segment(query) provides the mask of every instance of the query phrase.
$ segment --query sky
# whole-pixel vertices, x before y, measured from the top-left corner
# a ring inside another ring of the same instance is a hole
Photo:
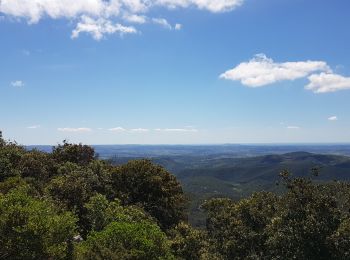
[[[237,143],[350,143],[350,2],[346,0],[307,1],[303,0],[50,0],[0,0],[0,129],[6,139],[16,140],[19,144],[56,144],[64,140],[89,144],[204,144]]]

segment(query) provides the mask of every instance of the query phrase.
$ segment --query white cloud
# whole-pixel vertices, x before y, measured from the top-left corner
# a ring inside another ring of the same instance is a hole
[[[140,15],[132,14],[130,15],[126,15],[122,18],[125,18],[123,19],[131,23],[142,24],[146,23],[147,21],[147,17],[143,15]]]
[[[177,30],[177,31],[182,29],[182,24],[176,23],[173,27],[166,19],[162,18],[152,18],[151,20],[152,22],[161,26],[169,30]]]
[[[174,29],[177,30],[181,30],[182,28],[182,24],[176,23]]]
[[[198,130],[193,128],[168,128],[162,129],[158,128],[153,130],[156,130],[154,131],[163,132],[198,132]]]
[[[197,9],[202,9],[207,10],[214,13],[225,12],[233,10],[243,4],[244,0],[155,0],[157,1],[152,1],[159,5],[164,6],[170,8],[176,8],[180,7],[185,8],[192,6],[199,8]]]
[[[31,126],[28,126],[27,129],[37,129],[41,127],[40,125],[35,125]]]
[[[107,0],[18,0],[0,0],[0,14],[19,20],[25,20],[30,24],[34,24],[45,18],[56,19],[66,19],[78,23],[72,34],[73,38],[78,36],[80,32],[86,32],[91,34],[95,39],[100,40],[104,34],[119,33],[129,33],[137,30],[120,24],[120,20],[141,24],[147,22],[148,18],[144,15],[148,13],[153,9],[161,7],[170,9],[175,8],[195,8],[209,11],[215,13],[231,11],[243,4],[244,0]],[[90,21],[86,22],[83,17],[89,17]],[[179,25],[175,25],[175,29],[181,29]]]
[[[125,128],[121,127],[114,127],[116,128],[112,128],[108,129],[109,131],[116,132],[124,132],[127,130]]]
[[[15,80],[17,81],[12,81],[11,84],[13,87],[24,87],[25,85],[25,83],[24,82],[20,80]]]
[[[90,128],[58,128],[57,130],[61,132],[77,132],[75,133],[82,132],[90,132],[93,130]]]
[[[135,128],[137,129],[131,129],[130,132],[135,133],[140,133],[149,132],[149,129],[139,128]]]
[[[312,73],[319,71],[331,71],[326,62],[322,61],[307,61],[291,62],[277,63],[275,62],[264,54],[257,54],[254,58],[247,62],[244,62],[220,75],[220,78],[235,81],[241,81],[242,84],[251,87],[259,87],[285,80],[294,80],[306,77]]]
[[[125,34],[136,33],[137,32],[135,28],[130,26],[124,26],[118,23],[114,24],[110,21],[103,18],[100,18],[96,20],[91,18],[87,16],[82,16],[81,20],[73,31],[71,36],[73,39],[79,37],[79,34],[83,32],[90,34],[96,40],[101,40],[105,34],[111,34],[118,33],[121,35]]]
[[[106,9],[106,4],[101,0],[73,0],[75,1],[67,0],[2,0],[0,3],[0,12],[7,15],[15,17],[20,18],[26,19],[31,24],[39,22],[43,17],[49,17],[54,19],[63,18],[75,18],[82,14],[98,16]]]
[[[244,1],[242,0],[192,0],[192,1],[197,7],[201,9],[205,9],[209,11],[217,13],[218,12],[223,12],[230,11],[238,7],[243,4]]]
[[[171,30],[172,30],[172,27],[166,19],[162,18],[154,18],[152,19],[153,23],[160,25],[165,28]]]
[[[321,93],[334,92],[336,91],[350,89],[350,77],[345,77],[337,74],[329,73],[323,73],[319,74],[314,74],[308,77],[309,83],[305,88],[309,90],[311,90],[316,93]]]
[[[337,121],[338,120],[337,116],[332,116],[327,119],[330,121]]]
[[[300,127],[298,126],[287,126],[287,129],[296,130],[300,129]]]

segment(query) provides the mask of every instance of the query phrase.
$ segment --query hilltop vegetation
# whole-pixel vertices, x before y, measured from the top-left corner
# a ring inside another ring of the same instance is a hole
[[[55,147],[51,154],[35,150],[29,151],[17,144],[3,139],[0,131],[0,259],[159,259],[344,259],[350,259],[350,184],[343,182],[314,182],[307,176],[291,177],[288,171],[282,171],[277,187],[282,187],[279,194],[269,191],[258,192],[241,199],[219,198],[208,200],[200,207],[206,219],[204,229],[193,228],[188,222],[188,203],[187,198],[177,178],[162,167],[148,160],[135,160],[117,166],[108,161],[99,160],[93,148],[80,144],[64,143]],[[204,174],[181,173],[188,177],[212,177],[206,181],[213,184],[215,180],[232,181],[234,171],[229,170],[218,177],[213,170],[217,164],[223,165],[224,161],[207,161],[195,170]],[[265,181],[271,181],[273,175],[266,174],[272,162],[283,165],[280,157],[265,157],[255,164],[248,161],[231,165],[233,170],[250,164],[256,167],[264,165],[264,175],[247,171],[239,178],[254,179],[266,175]],[[304,158],[312,155],[304,154],[285,155],[286,159],[298,156]],[[314,168],[313,175],[318,175],[319,171]],[[327,160],[322,157],[318,161]]]
[[[216,154],[210,151],[208,155],[186,156],[171,156],[153,157],[152,161],[157,164],[161,165],[176,175],[182,186],[184,191],[190,198],[189,219],[192,225],[199,227],[204,227],[206,216],[203,211],[199,209],[200,205],[206,200],[213,198],[228,197],[232,199],[237,200],[250,196],[253,192],[262,191],[270,191],[276,193],[281,193],[284,189],[280,186],[276,186],[276,181],[278,181],[278,174],[285,169],[292,173],[294,177],[309,177],[311,168],[318,168],[321,174],[313,181],[320,182],[326,182],[336,180],[349,181],[350,177],[350,157],[339,155],[321,154],[317,154],[305,152],[294,152],[282,154],[272,154],[260,156],[235,158],[231,157],[227,154]],[[112,159],[113,164],[122,164],[128,162],[132,158],[119,156]],[[281,152],[282,148],[276,150]],[[211,150],[216,150],[212,146]],[[296,147],[296,149],[306,147]],[[260,151],[264,149],[260,147]]]

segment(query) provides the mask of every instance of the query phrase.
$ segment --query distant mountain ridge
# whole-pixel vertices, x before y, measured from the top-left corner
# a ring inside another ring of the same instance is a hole
[[[322,154],[350,155],[350,144],[290,144],[286,145],[268,144],[252,145],[254,144],[224,144],[220,145],[92,145],[101,158],[122,157],[153,157],[176,156],[208,156],[237,157],[249,157],[263,155],[283,154],[300,151]],[[47,152],[52,152],[52,146],[46,145],[33,145],[26,148],[31,149],[35,148]]]
[[[193,176],[211,176],[226,181],[244,183],[258,180],[269,181],[274,181],[278,177],[278,173],[284,170],[289,170],[294,176],[307,176],[312,168],[317,167],[320,169],[320,174],[319,179],[324,180],[340,179],[341,180],[350,180],[350,157],[345,156],[316,154],[305,152],[295,152],[279,155],[269,155],[245,158],[227,158],[211,159],[206,161],[202,161],[200,166],[183,170],[177,174],[179,179],[184,179]]]

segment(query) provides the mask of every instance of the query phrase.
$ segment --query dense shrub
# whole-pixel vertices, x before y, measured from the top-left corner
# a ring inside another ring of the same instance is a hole
[[[69,255],[69,244],[71,239],[75,233],[76,227],[76,219],[72,213],[66,212],[61,212],[55,208],[53,204],[47,201],[33,198],[29,195],[25,187],[14,189],[5,195],[0,195],[0,255],[2,259],[47,259],[51,258],[58,259],[66,259]]]

